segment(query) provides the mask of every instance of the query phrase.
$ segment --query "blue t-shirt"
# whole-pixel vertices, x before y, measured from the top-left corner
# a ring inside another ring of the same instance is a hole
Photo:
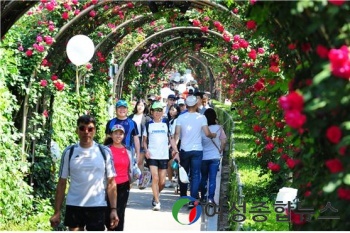
[[[133,136],[137,136],[138,135],[138,131],[136,123],[132,119],[128,118],[121,120],[117,118],[114,118],[107,122],[105,133],[108,134],[110,134],[112,129],[114,125],[119,124],[123,126],[125,131],[125,136],[122,142],[125,146],[129,148],[130,147],[133,145]]]

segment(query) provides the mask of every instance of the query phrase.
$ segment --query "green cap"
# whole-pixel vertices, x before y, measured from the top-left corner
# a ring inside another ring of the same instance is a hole
[[[152,104],[151,109],[156,109],[163,108],[163,106],[161,102],[157,101],[156,101]]]

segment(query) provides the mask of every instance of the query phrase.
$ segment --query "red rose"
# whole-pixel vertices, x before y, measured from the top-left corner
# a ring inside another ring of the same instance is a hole
[[[195,19],[193,21],[192,20],[193,26],[198,27],[201,25],[200,21],[196,19]]]
[[[325,164],[332,174],[333,173],[337,173],[342,171],[343,170],[343,166],[340,160],[336,158],[337,159],[330,159],[325,162]]]
[[[254,88],[256,92],[260,91],[265,87],[264,80],[263,79],[259,79],[254,85]]]
[[[278,66],[270,66],[269,71],[270,71],[274,73],[278,73],[280,70]]]
[[[49,112],[46,110],[43,111],[43,116],[47,118],[48,116],[49,118]]]
[[[337,126],[330,126],[327,130],[326,132],[326,136],[329,141],[335,144],[338,144],[342,137],[342,133],[341,129]]]
[[[32,56],[33,52],[33,50],[30,50],[30,49],[26,51],[26,56],[28,57]]]
[[[209,29],[208,26],[201,26],[200,28],[202,32],[206,32],[204,33],[208,32]]]
[[[348,188],[344,188],[340,187],[338,190],[338,197],[341,199],[345,200],[350,201],[350,189]]]
[[[247,29],[251,30],[255,29],[257,25],[255,21],[254,20],[250,20],[248,21],[247,21],[246,25]]]
[[[293,169],[295,167],[296,163],[296,161],[290,158],[288,158],[286,162],[287,166],[291,169]]]
[[[230,36],[225,33],[223,34],[223,38],[226,42],[230,42],[231,39]]]
[[[335,76],[342,78],[349,79],[350,77],[350,67],[349,52],[348,47],[344,45],[339,49],[331,49],[328,54],[328,57],[330,61],[331,65],[332,74]]]
[[[61,15],[64,20],[68,20],[69,18],[69,13],[67,12],[63,12],[62,15]]]
[[[265,147],[265,149],[270,151],[273,150],[274,146],[274,144],[272,143],[268,143]]]
[[[267,168],[268,166],[268,170],[269,169],[273,172],[279,172],[280,170],[280,165],[276,164],[272,162],[269,162]]]
[[[320,58],[328,58],[328,54],[329,52],[328,48],[322,45],[317,45],[316,49],[316,53],[318,54]]]
[[[288,95],[280,97],[279,100],[279,104],[283,110],[295,110],[299,111],[303,110],[303,106],[304,102],[303,96],[296,92],[292,92],[288,94]]]
[[[293,50],[297,49],[296,48],[296,44],[294,43],[292,43],[288,45],[288,49]]]
[[[302,126],[306,121],[306,116],[301,113],[300,111],[296,110],[288,110],[285,114],[285,118],[286,124],[290,126],[291,128],[298,129],[302,127]]]
[[[248,54],[248,57],[252,59],[253,60],[254,60],[258,57],[257,56],[256,50],[252,49]]]
[[[334,5],[341,6],[342,5],[347,1],[345,0],[328,0],[328,2]]]
[[[310,190],[307,190],[306,192],[305,190],[304,197],[309,197],[311,195],[311,191]]]
[[[258,125],[254,125],[253,128],[254,132],[260,132],[261,131],[261,127]]]

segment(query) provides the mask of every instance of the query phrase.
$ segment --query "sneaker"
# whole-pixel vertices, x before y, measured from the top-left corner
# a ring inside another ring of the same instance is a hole
[[[165,188],[170,188],[171,184],[172,185],[170,181],[166,181],[165,184]]]
[[[210,203],[216,206],[216,204],[214,200],[215,199],[209,198],[208,201],[208,205]]]
[[[152,206],[156,206],[157,203],[154,197],[152,199]],[[158,197],[160,198],[160,192]]]
[[[161,209],[161,205],[159,201],[157,204],[156,202],[156,204],[153,208],[154,211],[159,211]]]

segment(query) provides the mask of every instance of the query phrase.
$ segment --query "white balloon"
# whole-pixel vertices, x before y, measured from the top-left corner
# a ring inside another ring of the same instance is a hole
[[[78,66],[81,65],[88,63],[92,57],[93,57],[95,48],[93,42],[88,36],[82,35],[78,35],[74,36],[68,41],[66,49],[68,58],[69,58],[72,63]]]

